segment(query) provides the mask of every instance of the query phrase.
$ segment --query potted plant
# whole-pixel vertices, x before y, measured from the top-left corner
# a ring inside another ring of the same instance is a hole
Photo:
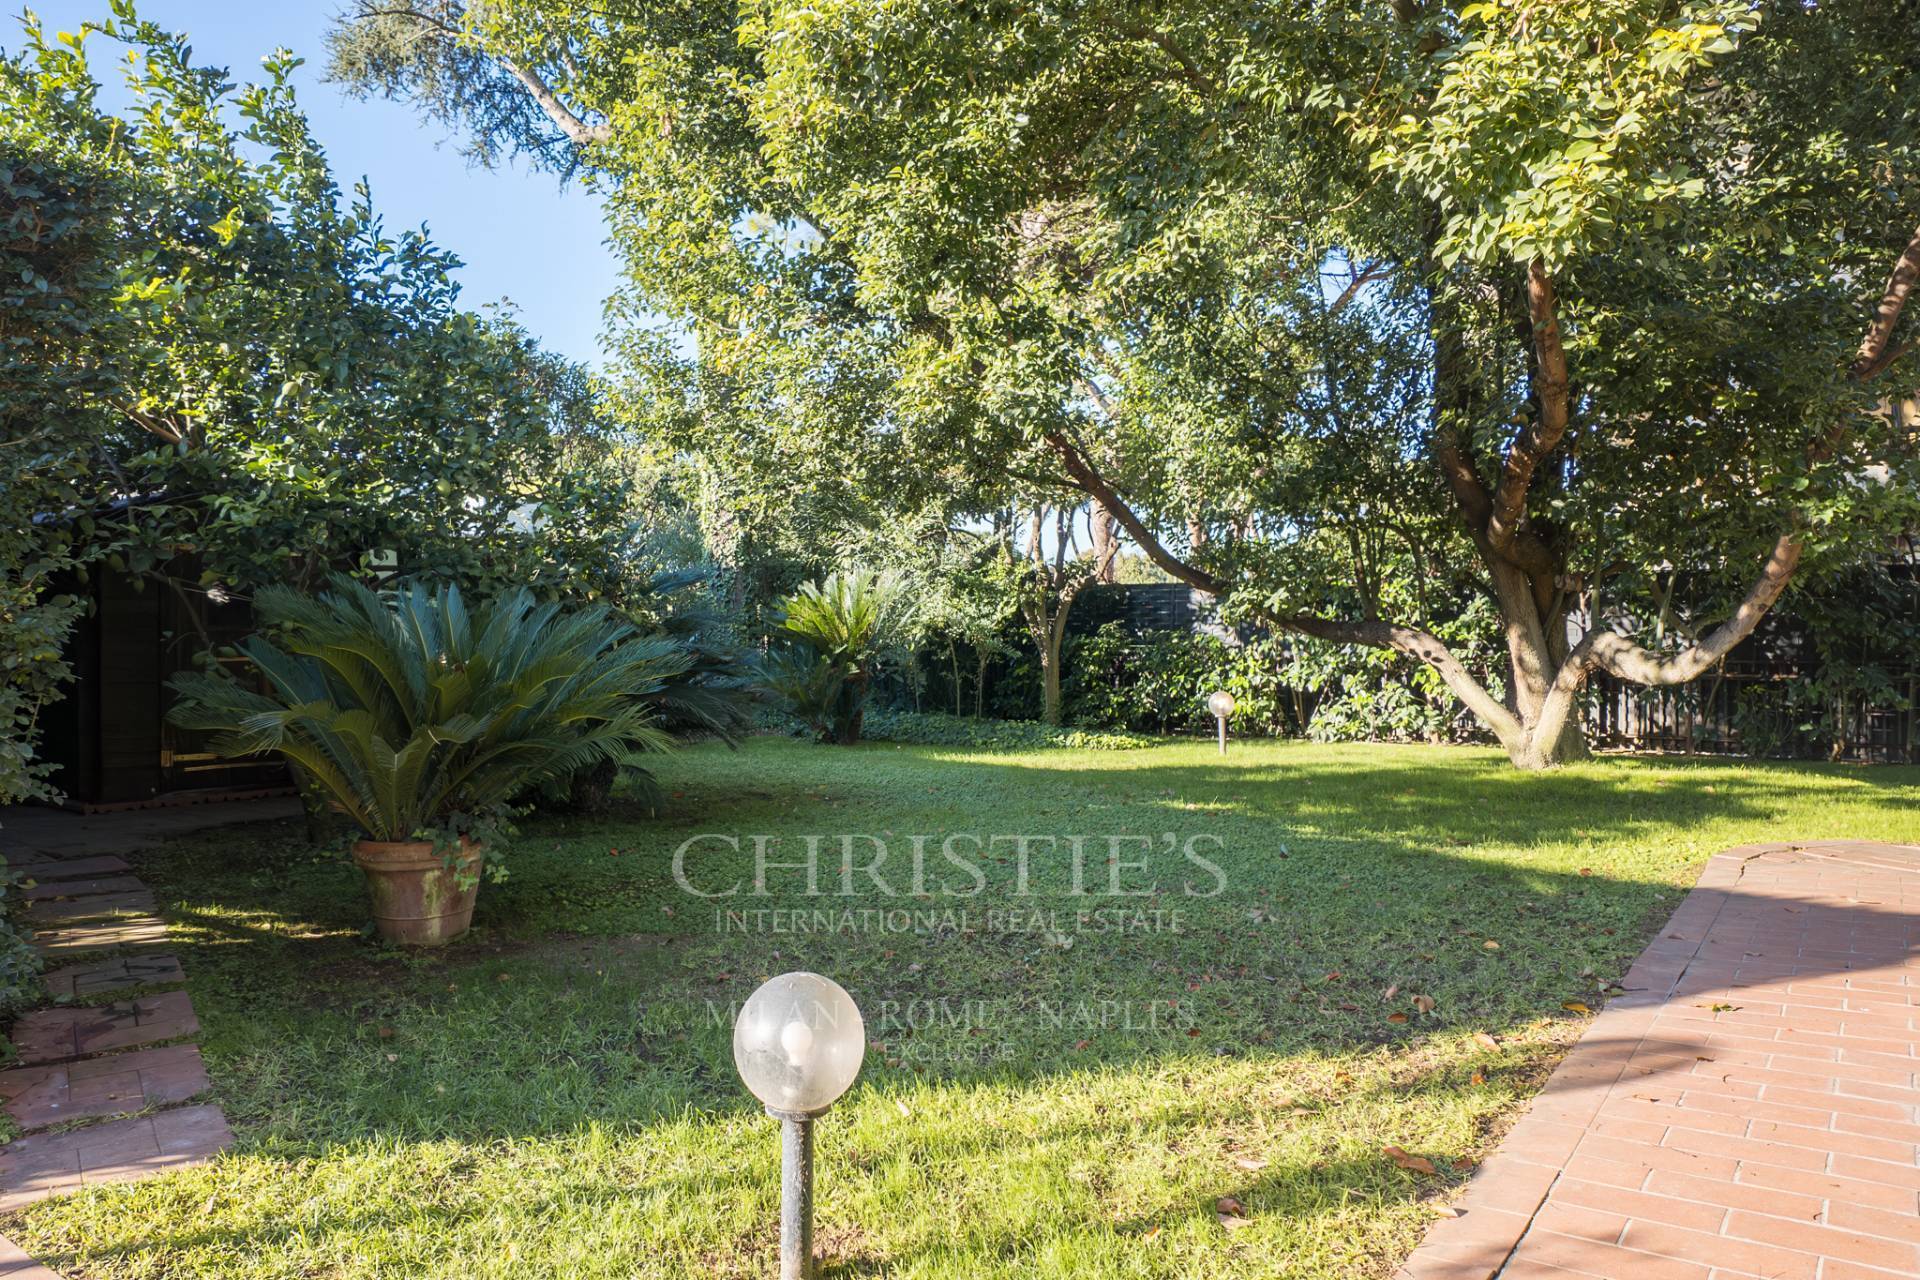
[[[513,799],[539,783],[606,762],[622,765],[670,744],[647,700],[691,661],[671,638],[645,636],[602,606],[568,610],[519,590],[469,609],[457,587],[408,584],[382,594],[343,577],[316,598],[278,587],[258,592],[253,608],[266,629],[239,647],[260,678],[253,687],[222,673],[193,673],[171,682],[179,698],[170,718],[185,726],[218,731],[211,748],[227,756],[278,753],[302,784],[359,828],[351,855],[367,877],[377,931],[390,942],[436,945],[461,935],[470,923],[484,861],[498,853],[499,835]]]

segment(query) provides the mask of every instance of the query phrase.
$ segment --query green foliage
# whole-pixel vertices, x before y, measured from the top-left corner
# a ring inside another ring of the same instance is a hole
[[[823,741],[849,746],[858,741],[876,667],[890,651],[899,617],[899,591],[891,580],[868,570],[832,574],[818,583],[807,583],[781,602],[781,632],[790,643],[785,649],[770,656],[765,665],[765,681],[772,691],[786,699],[793,714],[810,726]]]
[[[43,966],[42,954],[31,942],[32,928],[14,919],[20,907],[19,889],[25,877],[7,865],[4,858],[0,856],[0,1017],[10,1025],[13,1017],[44,998],[45,990],[38,978]],[[0,1058],[11,1057],[9,1042],[0,1035]]]
[[[401,586],[386,598],[351,580],[338,579],[330,591],[312,598],[279,587],[260,592],[255,607],[275,637],[253,636],[240,649],[262,681],[259,691],[223,674],[193,673],[174,679],[180,701],[170,716],[184,726],[219,731],[212,748],[226,756],[277,753],[292,766],[305,787],[345,814],[371,840],[400,841],[434,835],[493,834],[514,798],[529,788],[609,761],[622,766],[669,745],[645,699],[687,667],[688,658],[672,640],[640,637],[602,605],[567,612],[521,589],[469,610],[458,587]]]
[[[1129,750],[1153,745],[1155,740],[1143,735],[1081,727],[1051,726],[1036,720],[999,720],[897,710],[872,710],[866,715],[865,736],[870,740],[919,745],[958,747],[973,750],[1029,750],[1052,748],[1091,750]]]
[[[930,494],[957,494],[982,522],[1014,492],[1119,496],[1186,581],[1219,583],[1238,613],[1311,636],[1421,656],[1525,764],[1560,758],[1567,698],[1548,695],[1561,668],[1573,684],[1603,660],[1562,642],[1569,633],[1657,639],[1659,574],[1685,569],[1700,617],[1727,618],[1785,535],[1810,573],[1872,553],[1920,518],[1920,488],[1897,403],[1913,385],[1915,309],[1889,311],[1874,385],[1853,366],[1890,269],[1920,223],[1920,100],[1912,59],[1920,8],[1862,0],[1504,0],[1467,4],[1043,3],[1010,7],[805,0],[651,6],[600,21],[549,0],[435,1],[430,23],[363,13],[342,31],[382,57],[340,64],[365,89],[410,94],[490,147],[593,168],[629,271],[630,350],[652,350],[662,314],[690,335],[684,442],[752,494],[833,493],[836,512],[917,511]],[[1437,633],[1458,620],[1461,587],[1498,608],[1500,650],[1454,654]],[[525,99],[506,112],[515,77],[551,89],[561,154]],[[1405,607],[1434,578],[1443,585],[1429,612]],[[1658,682],[1690,665],[1627,664]],[[1550,332],[1564,345],[1567,369],[1539,354]],[[1411,728],[1406,706],[1369,718]]]
[[[659,573],[624,591],[621,611],[642,631],[673,640],[681,649],[686,662],[685,669],[667,676],[656,690],[642,699],[655,713],[660,727],[681,737],[715,736],[734,746],[753,726],[758,698],[753,667],[730,636],[728,623],[704,602],[703,591],[711,575],[708,569],[686,569]]]
[[[643,463],[585,370],[540,349],[510,315],[461,308],[455,256],[416,231],[389,231],[364,187],[340,190],[292,89],[300,60],[282,49],[264,59],[261,83],[232,86],[224,70],[197,66],[185,40],[139,18],[126,0],[114,0],[112,17],[54,37],[28,14],[0,64],[0,544],[7,578],[0,585],[0,798],[39,787],[22,773],[37,710],[66,675],[55,662],[72,604],[46,595],[52,574],[107,562],[152,586],[243,595],[270,583],[310,587],[374,564],[491,593],[526,585],[541,595],[616,596],[626,588],[654,495],[637,493]],[[105,110],[89,53],[108,39],[126,47],[122,70],[135,105],[118,115]],[[204,569],[199,581],[170,583],[168,565],[184,546]]]

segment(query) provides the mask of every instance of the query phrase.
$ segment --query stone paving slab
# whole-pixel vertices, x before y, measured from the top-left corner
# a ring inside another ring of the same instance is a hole
[[[132,1180],[203,1163],[232,1145],[232,1134],[218,1106],[202,1104],[55,1133],[31,1135],[0,1148],[0,1211],[10,1211],[37,1200],[96,1184]]]
[[[1697,885],[1621,982],[1627,994],[1609,1002],[1455,1204],[1460,1216],[1440,1220],[1396,1275],[1399,1280],[1788,1280],[1899,1280],[1920,1275],[1920,847],[1831,842],[1740,847],[1712,858]]]
[[[41,974],[41,980],[49,995],[56,999],[84,999],[118,990],[147,986],[169,985],[184,982],[184,973],[177,958],[171,955],[139,956],[135,955],[67,966]]]
[[[17,891],[21,898],[29,902],[60,898],[69,898],[144,891],[147,886],[133,875],[114,875],[75,879],[38,881]]]
[[[94,952],[161,943],[168,941],[166,924],[156,916],[133,916],[104,923],[80,924],[37,931],[31,940],[44,955],[54,958],[72,957]]]
[[[174,990],[100,1006],[64,1006],[34,1011],[23,1016],[16,1024],[11,1035],[22,1064],[30,1066],[60,1062],[86,1055],[162,1042],[197,1032],[199,1025],[187,993]]]
[[[35,924],[63,925],[72,922],[151,914],[157,909],[153,893],[143,889],[139,891],[87,896],[69,899],[42,900],[31,904],[25,912],[26,919]]]
[[[114,855],[97,855],[61,860],[38,860],[18,862],[9,859],[8,865],[14,871],[38,881],[49,881],[132,872],[132,866],[122,858]]]
[[[10,1240],[0,1236],[0,1280],[64,1280],[59,1274],[38,1262]]]
[[[5,1098],[5,1110],[23,1129],[32,1130],[65,1121],[123,1116],[167,1104],[187,1101],[211,1087],[198,1048],[189,1044],[115,1054],[62,1065],[26,1067],[0,1072],[0,1098]]]

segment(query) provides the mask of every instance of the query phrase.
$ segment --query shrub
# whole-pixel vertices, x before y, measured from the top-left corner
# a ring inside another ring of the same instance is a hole
[[[1169,630],[1135,638],[1116,622],[1075,640],[1069,652],[1067,706],[1072,723],[1151,733],[1211,732],[1213,720],[1204,703],[1209,694],[1223,689],[1235,697],[1234,732],[1251,736],[1275,736],[1301,733],[1312,703],[1282,679],[1292,649],[1289,641],[1267,636],[1234,646],[1217,636]]]
[[[1077,749],[1124,750],[1154,745],[1154,739],[1139,735],[1082,728],[1049,726],[1039,721],[979,719],[942,714],[876,710],[867,714],[866,735],[871,740],[921,745],[949,746],[986,750],[1021,750],[1060,747]]]
[[[788,646],[769,655],[764,667],[765,686],[786,700],[793,714],[809,725],[822,741],[849,745],[859,741],[875,669],[891,643],[898,595],[892,581],[870,572],[835,573],[818,583],[808,583],[781,602],[783,634]]]
[[[609,762],[621,766],[670,744],[645,699],[688,665],[685,653],[668,638],[644,638],[602,606],[569,611],[519,590],[469,611],[457,587],[404,586],[384,597],[359,584],[338,578],[332,591],[310,598],[283,588],[256,595],[255,614],[274,629],[277,642],[257,634],[240,647],[262,679],[258,690],[220,673],[192,673],[171,682],[181,698],[171,717],[189,727],[220,731],[211,747],[226,756],[278,753],[287,759],[301,782],[377,842],[466,835],[494,836],[515,797],[541,783]]]

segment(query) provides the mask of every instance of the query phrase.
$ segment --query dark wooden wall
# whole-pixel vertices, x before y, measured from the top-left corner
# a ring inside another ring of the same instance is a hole
[[[219,760],[206,750],[205,736],[177,728],[164,720],[171,698],[165,682],[178,671],[191,670],[210,637],[215,645],[229,644],[251,631],[251,613],[243,601],[212,601],[195,586],[198,568],[189,558],[169,566],[179,589],[150,577],[141,582],[128,575],[97,568],[85,585],[71,580],[59,588],[88,597],[91,610],[78,621],[68,652],[75,679],[66,696],[43,712],[42,755],[59,766],[51,779],[73,805],[90,806],[142,803],[195,791],[271,789],[287,783],[284,767],[272,762]]]

